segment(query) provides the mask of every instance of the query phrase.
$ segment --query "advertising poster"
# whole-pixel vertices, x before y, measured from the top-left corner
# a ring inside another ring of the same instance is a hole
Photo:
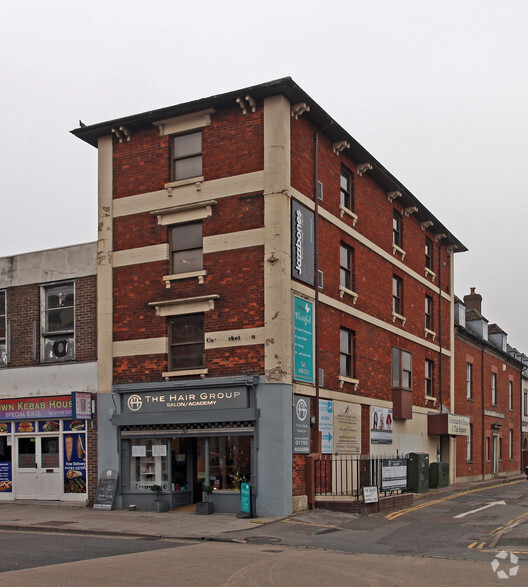
[[[308,454],[311,452],[310,439],[310,400],[311,399],[295,395],[294,397],[293,416],[293,454]]]
[[[86,437],[84,432],[77,432],[84,429],[84,422],[74,420],[64,422],[64,429],[69,431],[64,434],[64,489],[65,493],[86,493]]]
[[[334,448],[336,453],[341,454],[361,454],[361,406],[358,404],[353,404],[344,402],[334,401],[334,414],[333,418],[334,424]]]
[[[371,406],[370,420],[371,424],[370,429],[370,440],[372,444],[392,444],[392,430],[393,424],[392,409],[381,408],[373,406]]]
[[[294,333],[294,380],[313,383],[314,379],[313,358],[313,303],[300,297],[294,296],[293,298],[294,306],[293,319]]]
[[[12,493],[12,466],[10,461],[8,462],[0,462],[0,492],[7,493]]]
[[[319,430],[321,433],[321,452],[324,454],[333,454],[333,400],[319,400]]]
[[[291,248],[292,270],[292,277],[310,285],[314,285],[314,213],[292,198],[291,203]]]

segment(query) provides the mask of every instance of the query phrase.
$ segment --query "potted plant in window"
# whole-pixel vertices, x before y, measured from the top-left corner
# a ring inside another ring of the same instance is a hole
[[[160,485],[156,484],[150,486],[150,490],[156,494],[156,499],[150,503],[150,511],[160,513],[169,511],[170,507],[168,501],[161,499],[161,493],[163,489]]]
[[[210,499],[211,494],[212,494],[214,489],[214,485],[210,484],[202,483],[202,501],[197,503],[196,504],[196,514],[201,515],[211,515],[214,511],[214,503]]]

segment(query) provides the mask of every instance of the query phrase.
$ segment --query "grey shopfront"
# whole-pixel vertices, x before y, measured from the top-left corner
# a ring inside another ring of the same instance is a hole
[[[102,398],[110,413],[110,426],[100,426],[99,446],[116,446],[117,454],[114,458],[111,451],[100,451],[99,469],[116,468],[120,475],[116,507],[135,506],[140,509],[148,509],[153,497],[152,486],[161,486],[163,499],[169,501],[171,509],[201,501],[203,484],[213,487],[212,499],[218,512],[238,512],[240,508],[240,483],[251,482],[257,512],[283,514],[291,510],[291,451],[284,451],[284,441],[291,448],[291,387],[261,383],[258,377],[233,377],[152,383],[114,385],[112,397]],[[290,414],[290,422],[283,417]]]

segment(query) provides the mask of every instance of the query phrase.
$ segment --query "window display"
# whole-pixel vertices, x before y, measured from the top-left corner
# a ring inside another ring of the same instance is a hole
[[[146,439],[133,439],[131,442],[131,484],[134,489],[141,490],[148,490],[154,485],[160,485],[164,491],[169,489],[168,478],[168,453],[167,440],[163,439],[158,440]]]
[[[251,470],[251,441],[250,437],[243,436],[229,437],[209,437],[209,479],[215,490],[240,490],[241,482],[250,482]],[[205,453],[205,438],[200,438],[198,442],[198,455]],[[202,478],[205,479],[205,469],[200,467],[200,463],[204,465],[204,459],[198,459],[199,479],[202,469],[204,473]]]

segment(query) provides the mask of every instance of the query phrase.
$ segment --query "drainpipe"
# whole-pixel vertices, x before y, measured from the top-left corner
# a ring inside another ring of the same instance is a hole
[[[442,246],[440,241],[438,244],[438,270],[439,306],[438,318],[439,352],[439,403],[440,413],[443,413],[443,400],[442,387],[443,383],[442,368],[442,318]]]

